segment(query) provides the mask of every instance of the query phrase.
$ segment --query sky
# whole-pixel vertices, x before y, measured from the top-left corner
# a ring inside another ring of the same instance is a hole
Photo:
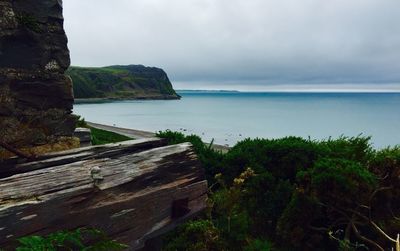
[[[81,66],[104,66],[120,64],[139,64],[164,68],[176,89],[280,90],[335,90],[400,91],[400,0],[208,0],[63,0],[65,24],[72,65]]]

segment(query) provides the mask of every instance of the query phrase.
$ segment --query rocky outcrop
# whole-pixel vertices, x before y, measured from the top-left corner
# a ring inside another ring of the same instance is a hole
[[[90,99],[96,98],[111,99],[178,99],[181,97],[176,94],[168,77],[164,70],[154,67],[148,67],[141,65],[126,65],[124,66],[92,67],[70,67],[66,73],[72,78],[74,85],[74,90],[75,98]]]
[[[40,128],[42,133],[48,135],[71,135],[74,128],[74,119],[71,113],[73,102],[72,80],[64,74],[70,63],[69,51],[67,47],[67,39],[63,27],[62,0],[0,0],[0,121],[4,123],[0,125],[0,134],[9,135],[10,125],[16,126]]]

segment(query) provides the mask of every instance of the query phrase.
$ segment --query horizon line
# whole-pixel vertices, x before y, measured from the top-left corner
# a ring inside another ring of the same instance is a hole
[[[174,90],[178,92],[181,91],[197,91],[199,92],[203,91],[212,92],[223,92],[256,93],[400,93],[400,90],[386,89],[306,89],[308,90],[300,89],[285,89],[263,90],[246,90],[224,89],[176,89]]]

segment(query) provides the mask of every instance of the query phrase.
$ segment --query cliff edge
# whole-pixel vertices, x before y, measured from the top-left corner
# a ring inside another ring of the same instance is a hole
[[[178,99],[181,97],[176,94],[168,77],[164,70],[154,67],[146,67],[142,65],[128,65],[124,66],[116,65],[118,66],[98,67],[71,67],[67,70],[67,74],[72,78],[74,85],[74,90],[75,98],[89,99],[92,98],[127,99]]]

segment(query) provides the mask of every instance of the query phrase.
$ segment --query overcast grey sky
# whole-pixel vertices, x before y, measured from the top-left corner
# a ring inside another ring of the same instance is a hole
[[[194,0],[64,0],[65,27],[69,40],[72,64],[82,66],[102,66],[118,64],[141,64],[163,68],[168,74],[175,87],[190,89],[220,89],[262,90],[272,88],[292,89],[296,87],[310,89],[327,88],[400,90],[400,0]]]

